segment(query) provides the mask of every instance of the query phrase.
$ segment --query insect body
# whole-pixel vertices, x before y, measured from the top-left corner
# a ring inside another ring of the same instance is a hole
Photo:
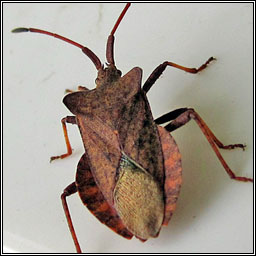
[[[134,236],[143,241],[158,236],[162,225],[167,225],[175,209],[176,204],[181,184],[181,156],[177,146],[170,133],[188,122],[191,118],[195,120],[206,137],[229,176],[233,179],[240,181],[253,181],[249,178],[236,176],[229,167],[219,152],[218,147],[223,149],[244,148],[243,144],[224,145],[218,140],[198,114],[192,108],[180,108],[164,115],[154,121],[146,95],[146,94],[168,65],[192,73],[197,73],[205,69],[214,58],[210,58],[201,66],[197,69],[184,67],[169,61],[165,61],[154,70],[142,87],[141,82],[142,70],[136,67],[123,76],[115,66],[113,50],[115,32],[130,5],[128,2],[108,37],[106,57],[108,64],[104,67],[98,57],[88,48],[62,36],[43,30],[32,28],[17,28],[12,32],[34,32],[49,35],[65,41],[78,47],[91,59],[98,71],[95,89],[89,90],[84,87],[79,87],[79,91],[68,94],[63,99],[64,103],[74,116],[68,116],[62,119],[63,129],[67,147],[67,153],[50,158],[53,160],[71,155],[72,151],[67,133],[66,123],[77,124],[81,134],[85,151],[78,164],[77,169],[76,180],[67,187],[61,196],[64,209],[77,252],[82,252],[74,229],[65,197],[78,192],[83,202],[92,213],[103,223],[120,235],[128,239]],[[159,125],[168,122],[164,128]]]

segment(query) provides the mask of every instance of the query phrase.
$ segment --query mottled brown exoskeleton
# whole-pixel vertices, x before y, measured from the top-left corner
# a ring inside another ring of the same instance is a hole
[[[142,70],[136,67],[123,76],[115,66],[113,50],[115,31],[130,5],[128,2],[108,37],[106,54],[107,64],[105,68],[99,59],[90,49],[59,35],[43,30],[32,28],[17,28],[12,32],[34,32],[49,35],[65,41],[78,47],[91,59],[98,71],[95,89],[90,90],[80,85],[77,92],[71,92],[65,96],[63,102],[74,115],[63,118],[62,123],[68,152],[59,156],[51,157],[51,160],[66,157],[73,154],[67,133],[66,123],[77,124],[83,140],[85,151],[78,164],[75,182],[71,183],[64,191],[61,197],[68,224],[78,253],[81,249],[72,222],[67,204],[66,197],[76,192],[80,195],[82,201],[93,214],[103,223],[120,235],[128,239],[134,236],[144,242],[151,237],[157,237],[162,225],[167,225],[175,209],[182,180],[181,176],[182,172],[181,157],[177,146],[170,133],[188,122],[191,118],[195,120],[206,137],[229,176],[233,179],[240,181],[253,181],[249,178],[236,176],[231,170],[219,152],[218,147],[223,149],[244,148],[243,144],[224,145],[218,140],[197,113],[192,108],[180,108],[164,115],[154,121],[146,95],[152,86],[168,65],[192,73],[197,73],[203,70],[214,58],[209,58],[200,68],[189,68],[167,61],[158,66],[141,87]],[[159,125],[167,122],[171,122],[164,127]]]

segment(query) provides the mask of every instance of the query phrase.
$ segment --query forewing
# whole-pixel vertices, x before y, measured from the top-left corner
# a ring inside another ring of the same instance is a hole
[[[96,183],[99,187],[104,196],[111,206],[113,203],[113,193],[115,182],[116,171],[118,167],[121,156],[120,145],[119,146],[118,136],[113,129],[103,122],[98,117],[90,115],[77,115],[78,124],[82,137],[86,153],[88,157],[88,161]]]
[[[93,90],[74,93],[67,95],[62,102],[78,117],[78,121],[85,148],[88,154],[92,172],[95,176],[95,180],[103,192],[109,202],[113,199],[111,194],[113,190],[115,181],[114,175],[119,163],[120,152],[113,153],[116,148],[107,137],[112,138],[115,145],[119,140],[112,134],[115,129],[118,133],[121,148],[127,155],[141,166],[154,177],[162,186],[164,178],[162,150],[157,127],[154,122],[148,101],[145,94],[141,89],[141,80],[142,72],[140,68],[134,68],[120,79],[115,82]],[[101,126],[104,131],[97,130]],[[106,147],[106,138],[109,142]]]
[[[119,119],[117,123],[117,129],[119,132],[120,141],[122,146],[125,153],[140,165],[157,179],[160,184],[163,184],[164,175],[163,170],[163,159],[162,150],[157,127],[154,122],[150,107],[145,94],[143,91],[139,91],[122,109],[122,114]]]
[[[143,240],[147,240],[150,237],[156,237],[160,230],[163,221],[164,213],[164,202],[163,191],[159,184],[153,176],[146,171],[129,157],[123,153],[118,170],[118,180],[114,192],[114,197],[115,207],[124,224],[126,225],[127,229],[131,231],[135,236]]]

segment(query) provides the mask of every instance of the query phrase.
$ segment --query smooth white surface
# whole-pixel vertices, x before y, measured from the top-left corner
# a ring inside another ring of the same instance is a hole
[[[49,163],[50,156],[66,152],[60,119],[70,114],[62,103],[65,88],[75,89],[80,84],[93,89],[96,72],[90,61],[79,49],[53,38],[33,33],[11,34],[11,29],[18,27],[35,27],[59,33],[89,47],[105,62],[105,45],[107,37],[125,4],[73,4],[63,3],[57,4],[5,3],[3,12],[4,16],[4,85],[3,89],[4,97],[4,206],[4,245],[10,249],[25,253],[66,253],[75,251],[61,204],[60,195],[65,187],[74,181],[76,166],[83,152],[83,146],[76,126],[69,125],[68,129],[74,154],[67,159]],[[125,73],[135,66],[143,68],[143,82],[156,66],[166,60],[190,67],[198,67],[212,55],[218,59],[200,74],[193,75],[168,67],[164,73],[148,94],[154,117],[180,107],[194,107],[220,140],[224,143],[246,143],[246,150],[220,151],[228,164],[238,175],[252,177],[253,173],[253,123],[253,5],[248,3],[170,4],[152,4],[138,3],[131,6],[116,33],[115,56],[117,67]],[[182,253],[252,253],[253,247],[253,185],[230,180],[197,125],[193,121],[173,133],[183,157],[184,181],[176,211],[168,227],[163,228],[158,238],[142,243],[136,239],[129,241],[120,237],[99,222],[82,204],[77,194],[70,197],[68,201],[74,223],[81,246],[85,252],[103,253],[114,252],[147,253],[151,252]]]

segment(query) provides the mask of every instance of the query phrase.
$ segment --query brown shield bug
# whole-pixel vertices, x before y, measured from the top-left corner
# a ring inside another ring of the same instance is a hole
[[[140,68],[134,68],[123,77],[115,65],[113,50],[115,32],[129,6],[128,3],[115,25],[107,41],[107,64],[105,68],[98,57],[89,49],[75,42],[61,36],[43,30],[31,28],[17,28],[12,32],[34,32],[53,36],[79,47],[92,61],[98,71],[98,76],[96,80],[96,89],[90,91],[84,87],[79,87],[79,91],[68,94],[64,99],[64,103],[75,116],[68,116],[62,119],[63,129],[67,146],[67,153],[52,157],[51,160],[68,157],[72,152],[67,132],[66,123],[77,124],[80,130],[86,152],[78,163],[76,180],[67,187],[61,197],[71,233],[78,253],[81,251],[71,219],[66,201],[68,195],[78,192],[83,202],[94,215],[102,222],[120,235],[129,239],[134,236],[143,241],[151,237],[156,237],[159,233],[162,225],[167,225],[174,211],[179,193],[181,182],[181,158],[177,145],[169,133],[187,123],[191,118],[195,120],[206,137],[227,173],[233,179],[240,181],[252,181],[252,179],[235,175],[231,170],[219,152],[218,148],[227,149],[244,148],[243,144],[224,145],[218,140],[198,114],[192,108],[181,108],[170,112],[154,120],[146,97],[147,93],[168,65],[190,73],[197,73],[203,70],[214,58],[210,58],[198,68],[189,68],[167,61],[157,67],[141,87],[141,80],[142,72]],[[159,125],[168,122],[164,128]]]

